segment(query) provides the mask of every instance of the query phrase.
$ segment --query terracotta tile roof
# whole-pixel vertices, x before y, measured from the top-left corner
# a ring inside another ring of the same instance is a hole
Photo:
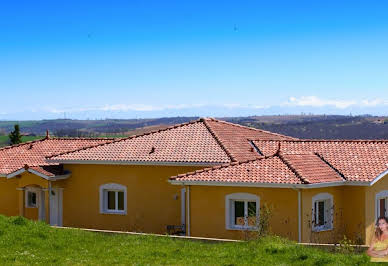
[[[55,175],[56,171],[53,167],[44,167],[50,165],[56,165],[46,162],[45,157],[62,152],[69,151],[101,143],[111,142],[113,139],[93,139],[75,138],[71,139],[61,138],[46,138],[43,139],[5,147],[0,149],[0,174],[5,175],[12,173],[28,165],[30,167],[41,167],[40,171],[50,172],[50,169]]]
[[[235,162],[225,165],[205,169],[176,176],[170,178],[170,180],[185,181],[194,181],[217,182],[244,183],[264,183],[287,184],[301,184],[304,182],[277,156],[271,156],[243,162]]]
[[[255,145],[266,155],[270,155],[280,144],[280,150],[283,155],[314,153],[318,154],[321,158],[329,164],[341,174],[346,180],[353,181],[366,181],[370,182],[382,173],[388,170],[388,140],[297,140],[293,141],[254,141]]]
[[[110,143],[65,153],[48,158],[48,160],[57,162],[76,161],[132,162],[164,162],[199,163],[210,163],[218,164],[249,159],[253,159],[263,157],[253,149],[248,139],[251,138],[258,139],[273,139],[278,140],[291,138],[277,134],[233,124],[213,119],[201,119],[187,123],[177,125],[164,129],[131,137]]]
[[[234,161],[242,161],[249,160],[262,157],[255,149],[255,148],[249,140],[251,139],[270,140],[295,140],[295,138],[290,137],[271,132],[248,127],[243,126],[219,120],[212,119],[205,120],[205,123],[210,129],[219,141],[225,148],[229,153]]]
[[[285,155],[281,154],[279,155],[282,159],[296,174],[299,177],[306,183],[311,184],[317,183],[332,182],[338,182],[344,181],[344,178],[316,154],[289,154]]]
[[[230,161],[230,157],[226,153],[211,134],[202,121],[198,120],[193,122],[186,123],[160,130],[140,135],[134,136],[107,144],[80,150],[56,156],[48,159],[61,161],[72,160],[99,161],[131,161],[144,162],[148,161],[157,162],[178,162],[201,163],[225,163]]]

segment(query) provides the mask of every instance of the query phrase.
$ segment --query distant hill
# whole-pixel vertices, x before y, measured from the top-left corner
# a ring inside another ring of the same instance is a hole
[[[220,119],[239,124],[266,130],[299,138],[316,139],[322,138],[329,139],[388,139],[388,117],[362,116],[314,115],[280,115],[277,116],[224,117]],[[50,120],[28,121],[0,121],[0,135],[4,136],[0,139],[6,139],[6,135],[12,130],[15,123],[19,123],[22,133],[28,135],[44,136],[47,129],[50,134],[61,137],[97,137],[112,136],[121,137],[159,129],[172,125],[186,122],[197,119],[197,117],[172,117],[170,118],[144,119],[117,119],[95,120],[72,120],[68,119]]]

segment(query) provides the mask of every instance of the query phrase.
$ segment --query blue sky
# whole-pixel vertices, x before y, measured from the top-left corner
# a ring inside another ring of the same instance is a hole
[[[298,113],[369,113],[381,115],[388,113],[388,1],[380,1],[88,1],[3,1],[0,5],[0,88],[3,101],[0,107],[0,119],[14,119],[75,118],[128,118],[184,115],[223,116]]]

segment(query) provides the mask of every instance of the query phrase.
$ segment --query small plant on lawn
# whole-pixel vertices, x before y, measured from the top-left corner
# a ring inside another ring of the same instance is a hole
[[[348,239],[344,234],[343,238],[336,247],[336,251],[343,253],[348,254],[354,253],[355,250],[354,246],[354,242],[350,239]]]
[[[261,237],[266,236],[270,234],[270,220],[272,216],[273,208],[273,206],[266,203],[265,203],[261,206],[260,211],[260,215],[258,225],[258,236]]]

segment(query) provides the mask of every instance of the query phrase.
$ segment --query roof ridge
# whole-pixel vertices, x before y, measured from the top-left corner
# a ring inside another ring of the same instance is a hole
[[[355,143],[374,143],[372,142],[379,143],[388,143],[388,139],[376,139],[372,140],[368,139],[354,139],[356,140],[350,139],[305,139],[285,140],[265,140],[255,139],[251,139],[252,141],[271,142],[336,142]]]
[[[47,140],[47,138],[45,137],[41,139],[38,139],[29,141],[16,144],[14,144],[3,147],[0,148],[0,151],[14,148],[30,144],[38,142]]]
[[[187,122],[167,127],[162,129],[154,130],[152,131],[130,136],[124,138],[114,139],[113,141],[105,143],[99,143],[99,144],[81,148],[74,150],[60,153],[45,157],[47,159],[61,155],[74,153],[79,151],[84,150],[95,148],[97,147],[111,144],[127,140],[144,136],[157,133],[160,132],[180,127],[187,125],[196,123],[201,122],[201,119],[196,119],[198,120],[194,120]]]
[[[269,156],[265,156],[258,158],[242,161],[235,161],[228,163],[215,166],[209,167],[202,169],[197,170],[190,172],[173,176],[168,179],[172,180],[178,178],[190,176],[198,173],[207,172],[213,171],[218,169],[227,168],[233,166],[250,163],[250,162],[259,161],[261,160],[276,157],[273,155]]]
[[[204,119],[216,122],[218,122],[234,126],[255,131],[259,131],[261,132],[270,134],[275,135],[282,137],[284,137],[297,140],[299,138],[296,138],[289,136],[278,133],[273,132],[265,130],[252,127],[246,126],[239,124],[234,123],[226,121],[213,118],[204,118]]]
[[[211,128],[207,123],[206,119],[202,119],[201,121],[202,121],[207,129],[216,141],[218,144],[231,160],[233,162],[237,161],[227,148],[224,145],[220,139],[217,135]]]
[[[347,179],[343,173],[341,172],[326,160],[323,156],[324,155],[322,155],[317,152],[313,153],[332,169],[346,181],[347,181]]]
[[[112,138],[106,137],[99,137],[93,138],[95,137],[90,138],[86,137],[68,137],[70,138],[64,137],[51,137],[47,139],[45,136],[46,141],[47,140],[111,140],[120,139],[122,138],[118,138],[110,137]]]
[[[303,177],[302,176],[296,169],[292,166],[291,165],[283,156],[279,151],[277,154],[276,154],[283,163],[298,177],[302,182],[306,184],[307,183],[312,183],[309,180]]]
[[[91,138],[81,137],[83,138],[72,137],[68,138],[64,137],[52,137],[48,138],[46,137],[42,137],[44,138],[28,141],[17,144],[10,145],[3,147],[0,148],[0,151],[8,149],[10,149],[26,145],[38,142],[50,140],[113,140],[117,138]]]

